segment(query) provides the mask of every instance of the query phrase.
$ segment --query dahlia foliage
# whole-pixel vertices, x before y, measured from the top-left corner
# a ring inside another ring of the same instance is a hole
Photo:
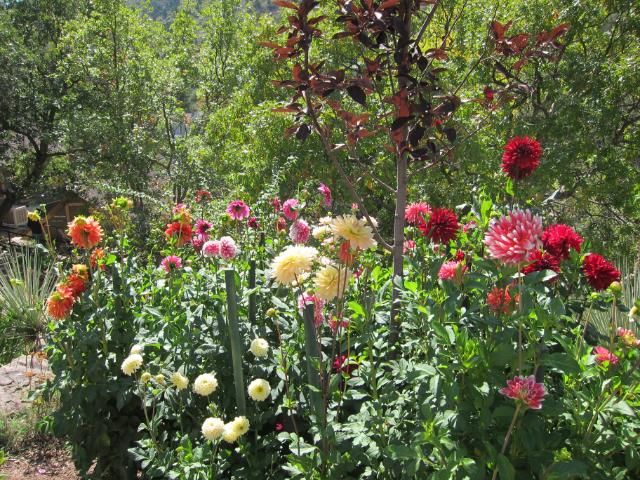
[[[609,404],[624,413],[637,406],[637,365],[640,360],[636,306],[625,304],[619,283],[628,281],[614,265],[597,253],[583,252],[584,240],[576,230],[565,224],[546,224],[538,210],[501,209],[484,196],[482,210],[459,211],[417,200],[405,209],[405,276],[400,299],[401,341],[392,347],[388,343],[392,277],[388,257],[376,241],[371,223],[334,199],[325,184],[315,184],[283,202],[273,197],[251,205],[235,199],[221,213],[200,191],[193,200],[202,218],[195,218],[187,202],[168,209],[155,230],[151,252],[136,253],[119,231],[106,233],[94,217],[82,218],[71,223],[68,231],[79,259],[62,277],[44,306],[52,321],[51,352],[56,386],[63,391],[60,416],[69,422],[64,434],[77,444],[95,432],[106,432],[110,447],[90,450],[93,458],[136,458],[151,478],[205,478],[214,470],[227,477],[252,465],[270,478],[286,478],[287,473],[302,468],[300,478],[356,478],[370,465],[401,478],[407,472],[421,478],[466,466],[448,460],[474,451],[465,461],[481,479],[507,462],[529,479],[554,469],[559,455],[604,473],[591,454],[603,445],[598,432],[608,429],[631,446],[633,428],[600,417]],[[520,174],[534,163],[528,150],[515,150]],[[591,310],[608,315],[604,327],[590,321]],[[407,461],[415,449],[426,461]],[[78,457],[78,463],[88,470],[93,462]],[[624,447],[608,446],[624,459]],[[540,432],[555,432],[554,440]]]

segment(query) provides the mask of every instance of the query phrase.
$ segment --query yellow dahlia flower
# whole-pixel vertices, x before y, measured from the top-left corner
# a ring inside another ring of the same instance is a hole
[[[200,375],[195,379],[193,387],[194,392],[202,396],[208,396],[216,390],[218,386],[218,382],[215,375],[207,373]]]
[[[317,296],[324,300],[330,301],[337,297],[342,297],[345,291],[351,276],[351,272],[347,269],[339,269],[332,265],[328,265],[319,270],[316,274],[314,281],[315,292]]]
[[[178,372],[174,372],[171,376],[170,380],[175,387],[179,391],[186,389],[188,385],[189,381],[187,377]]]
[[[225,426],[224,422],[220,418],[216,418],[208,417],[204,422],[201,429],[204,437],[208,440],[214,441],[220,438],[223,434]]]
[[[121,368],[124,374],[129,376],[136,372],[143,364],[143,357],[139,354],[132,354],[127,357],[122,363]]]
[[[366,219],[359,219],[353,215],[343,215],[335,218],[330,225],[334,234],[350,242],[351,248],[367,249],[375,246],[376,242],[373,238],[373,233],[371,228],[367,223]]]
[[[143,372],[140,378],[140,382],[144,384],[148,383],[151,380],[152,376],[149,372]]]
[[[255,401],[264,401],[269,397],[271,390],[269,383],[263,379],[255,379],[249,384],[248,389],[248,393],[251,398]]]
[[[297,277],[310,270],[313,262],[317,254],[317,250],[312,247],[300,246],[296,245],[294,246],[289,246],[274,259],[271,265],[271,277],[275,279],[278,284],[285,285],[289,285],[296,281]]]

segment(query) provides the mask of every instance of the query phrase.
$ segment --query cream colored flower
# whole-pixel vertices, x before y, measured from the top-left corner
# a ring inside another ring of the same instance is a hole
[[[316,295],[321,298],[328,301],[332,300],[336,297],[342,297],[351,277],[351,272],[347,269],[339,269],[332,265],[328,265],[319,270],[316,274],[314,281]]]
[[[223,434],[224,429],[225,425],[222,419],[209,417],[203,422],[202,429],[202,433],[205,438],[212,441],[219,439]]]
[[[171,376],[170,380],[175,387],[179,391],[186,389],[188,385],[189,381],[187,377],[183,375],[179,372],[174,372]]]
[[[235,430],[233,429],[232,422],[231,422],[224,425],[222,435],[223,440],[228,443],[232,443],[236,442],[239,436]]]
[[[334,218],[331,224],[331,228],[334,234],[350,242],[350,247],[353,248],[367,249],[375,246],[376,242],[373,238],[372,228],[368,225],[366,219],[359,219],[353,215],[344,215]]]
[[[332,233],[331,227],[328,225],[320,225],[318,226],[313,228],[312,232],[312,236],[317,240],[322,240],[327,237],[331,235]]]
[[[218,382],[214,374],[205,373],[200,375],[195,379],[193,387],[194,392],[202,396],[208,396],[216,390],[218,386]]]
[[[271,277],[275,279],[278,284],[285,285],[289,285],[296,281],[296,277],[310,270],[313,262],[317,254],[317,250],[313,247],[301,246],[296,245],[294,246],[289,246],[274,259],[271,265]]]
[[[156,382],[160,385],[165,385],[166,383],[165,376],[162,374],[157,374],[154,378]]]
[[[237,432],[238,436],[244,435],[248,432],[250,425],[249,420],[244,416],[239,416],[234,419],[232,423],[232,428]]]
[[[144,346],[139,344],[136,344],[132,346],[130,350],[130,354],[143,354],[144,350]]]
[[[269,397],[271,390],[269,383],[263,379],[255,379],[249,384],[248,389],[248,393],[251,398],[255,401],[264,401]]]
[[[144,384],[148,383],[151,380],[152,376],[149,372],[143,372],[140,378],[140,382]]]
[[[139,354],[132,354],[127,357],[122,363],[121,368],[124,374],[129,376],[136,372],[143,364],[143,357]]]
[[[257,338],[252,341],[250,346],[250,350],[253,355],[257,357],[265,357],[268,355],[269,345],[265,339],[261,338]]]

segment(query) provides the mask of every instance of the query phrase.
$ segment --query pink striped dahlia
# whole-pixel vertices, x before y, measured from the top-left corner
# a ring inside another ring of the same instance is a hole
[[[535,376],[532,375],[527,377],[517,376],[512,379],[507,381],[507,386],[501,389],[500,388],[500,393],[510,398],[515,400],[523,406],[533,409],[540,409],[542,406],[542,402],[546,392],[544,384],[536,382]]]
[[[523,263],[529,260],[531,256],[541,245],[540,237],[543,231],[540,217],[535,216],[529,211],[514,210],[508,215],[493,222],[485,235],[484,242],[488,249],[491,257],[505,264],[514,264]]]

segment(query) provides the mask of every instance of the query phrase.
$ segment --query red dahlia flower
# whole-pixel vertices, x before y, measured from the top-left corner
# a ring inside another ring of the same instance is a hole
[[[621,275],[620,271],[616,269],[614,265],[610,263],[601,256],[594,253],[590,253],[583,258],[582,271],[590,285],[596,290],[600,291],[609,287],[613,281],[620,281]]]
[[[543,250],[536,250],[531,255],[529,259],[532,263],[523,268],[521,272],[526,275],[533,272],[537,272],[545,270],[551,270],[557,273],[560,273],[560,262],[558,258]]]
[[[500,389],[500,393],[510,398],[515,400],[525,406],[532,409],[541,409],[543,398],[545,396],[546,392],[544,384],[536,382],[535,377],[532,375],[527,377],[517,376],[512,379],[507,381],[507,387]]]
[[[334,358],[332,365],[332,370],[335,372],[343,372],[349,375],[355,370],[359,367],[357,363],[350,363],[350,359],[345,355],[339,355]]]
[[[536,168],[538,167],[542,153],[542,147],[538,141],[529,137],[525,136],[523,137],[515,137],[508,141],[504,148],[501,168],[508,176],[515,180],[520,180],[531,175]]]
[[[191,241],[192,233],[192,229],[191,225],[187,223],[174,222],[167,225],[165,232],[166,239],[173,238],[177,238],[177,246],[183,246]]]
[[[428,222],[422,221],[419,222],[419,227],[423,235],[435,242],[445,244],[456,238],[460,227],[456,214],[451,210],[444,208],[433,208]]]
[[[516,306],[519,302],[520,298],[518,294],[512,297],[509,291],[510,289],[510,285],[505,288],[494,287],[487,296],[487,303],[490,309],[496,313],[509,314],[515,310]]]
[[[74,298],[78,297],[80,294],[86,290],[86,280],[78,274],[72,273],[61,283],[70,290]]]
[[[570,227],[563,224],[557,224],[549,226],[543,233],[542,238],[543,247],[546,251],[560,260],[568,259],[570,250],[580,251],[584,239]]]

